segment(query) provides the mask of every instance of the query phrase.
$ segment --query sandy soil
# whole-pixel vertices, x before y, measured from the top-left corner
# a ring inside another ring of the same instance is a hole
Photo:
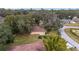
[[[12,51],[45,51],[45,48],[42,40],[39,40],[30,44],[26,44],[17,46],[11,47],[13,48],[9,50]]]

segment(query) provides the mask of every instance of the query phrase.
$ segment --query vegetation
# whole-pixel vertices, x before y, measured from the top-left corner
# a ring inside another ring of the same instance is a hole
[[[70,48],[69,51],[79,51],[74,47],[72,48]]]
[[[9,26],[5,24],[1,24],[0,27],[0,43],[4,44],[13,43],[14,41],[13,42],[14,36],[15,35],[13,35]]]
[[[72,23],[70,24],[65,24],[65,26],[79,26],[79,23]]]
[[[19,45],[24,44],[28,44],[38,40],[38,35],[32,35],[22,34],[24,35],[19,34],[21,35],[16,35],[13,45]]]
[[[48,52],[49,51],[63,51],[67,50],[66,43],[64,40],[65,39],[63,39],[58,35],[57,34],[55,31],[53,36],[53,33],[52,35],[53,31],[52,33],[41,37],[43,40],[45,46]]]
[[[78,36],[73,32],[71,32],[75,29],[76,30],[75,28],[68,28],[70,29],[65,29],[65,31],[68,35],[69,36],[75,41],[79,43],[79,36]]]
[[[20,33],[25,33],[25,32],[29,33],[31,30],[32,25],[32,21],[29,21],[31,20],[29,15],[29,19],[27,14],[27,16],[25,15],[15,15],[17,16],[12,15],[11,16],[7,16],[5,19],[5,23],[9,26],[10,26],[13,33],[13,34]]]
[[[60,19],[65,18],[67,18],[70,14],[68,13],[75,14],[70,12],[71,11],[61,10],[43,10],[45,9],[37,10],[29,9],[31,10],[18,9],[20,10],[16,9],[18,10],[4,9],[0,9],[0,16],[4,17],[5,18],[4,23],[0,25],[0,47],[1,45],[0,49],[6,50],[6,49],[9,45],[9,44],[13,43],[11,44],[17,45],[29,43],[36,41],[38,36],[33,36],[29,35],[32,29],[32,27],[36,25],[44,27],[47,31],[49,33],[51,31],[55,31],[57,32],[56,36],[55,33],[53,34],[50,33],[43,37],[43,40],[47,49],[47,50],[51,51],[49,50],[57,50],[55,51],[63,50],[61,51],[66,50],[66,44],[65,46],[66,42],[58,35],[58,29],[62,27],[62,25]]]
[[[0,27],[0,50],[6,50],[7,49],[9,45],[7,45],[14,42],[14,36],[11,31],[10,27],[6,24],[1,24]]]
[[[0,51],[5,51],[9,49],[10,47],[10,43],[9,45],[7,44],[8,45],[0,44]]]
[[[61,19],[65,18],[68,19],[73,17],[74,16],[78,16],[79,18],[79,9],[72,10],[72,9],[65,10],[65,9],[56,10],[52,9],[50,10],[44,9],[42,8],[41,10],[37,10],[30,8],[32,9],[14,9],[16,10],[8,9],[0,8],[0,16],[3,16],[4,17],[8,15],[25,15],[29,13],[36,13],[37,12],[46,14],[47,13],[51,14],[54,13],[58,14],[58,17]],[[67,17],[70,16],[72,17]]]

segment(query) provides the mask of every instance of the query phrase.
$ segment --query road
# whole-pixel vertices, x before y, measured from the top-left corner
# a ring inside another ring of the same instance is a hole
[[[77,48],[78,51],[79,49],[79,44],[76,42],[65,33],[64,29],[71,28],[79,28],[78,26],[65,26],[59,30],[61,35],[68,43]]]

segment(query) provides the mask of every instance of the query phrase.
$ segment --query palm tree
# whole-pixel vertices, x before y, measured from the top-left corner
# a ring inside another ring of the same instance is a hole
[[[67,49],[66,46],[66,42],[59,36],[53,36],[55,37],[51,36],[46,36],[48,35],[44,36],[43,35],[43,39],[44,45],[48,51],[63,51]]]

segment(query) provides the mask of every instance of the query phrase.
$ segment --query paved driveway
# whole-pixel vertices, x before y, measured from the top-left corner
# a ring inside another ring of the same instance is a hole
[[[65,33],[64,29],[71,28],[79,28],[79,27],[73,26],[64,26],[63,28],[59,29],[61,36],[69,43],[73,46],[77,48],[79,51],[79,44],[72,39]]]

